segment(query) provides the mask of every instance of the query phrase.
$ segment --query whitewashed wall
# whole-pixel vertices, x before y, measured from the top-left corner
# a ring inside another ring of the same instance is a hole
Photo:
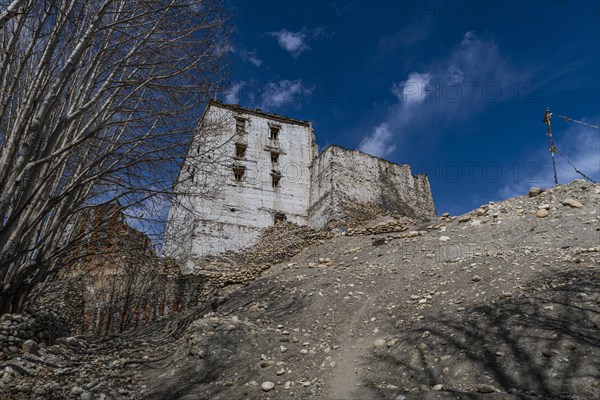
[[[191,183],[182,183],[180,187],[191,193],[202,193],[187,200],[189,210],[182,208],[177,201],[171,209],[165,242],[165,253],[184,261],[188,272],[192,270],[195,259],[211,254],[248,247],[255,243],[262,229],[274,225],[274,213],[284,213],[288,221],[304,225],[308,224],[310,173],[309,167],[317,152],[311,123],[258,115],[243,109],[211,104],[205,113],[203,127],[198,137],[218,137],[216,141],[209,141],[208,147],[198,141],[191,146],[190,151],[206,155],[190,166],[183,165],[180,181],[193,172]],[[240,183],[234,179],[233,164],[247,167],[244,178]],[[234,159],[236,142],[248,145],[244,159]],[[236,117],[246,118],[246,134],[236,135]],[[270,139],[269,121],[281,126],[278,140]],[[280,188],[272,188],[272,169],[281,171]],[[273,165],[269,149],[280,149],[279,163]],[[207,148],[214,147],[216,142],[218,149],[207,152]],[[212,135],[205,135],[209,129]]]

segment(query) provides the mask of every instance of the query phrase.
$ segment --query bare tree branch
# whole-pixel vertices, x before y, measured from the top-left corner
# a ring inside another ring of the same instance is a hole
[[[118,202],[118,209],[146,207],[159,201],[168,204],[180,166],[184,161],[203,108],[224,86],[227,75],[226,51],[229,35],[227,16],[221,0],[158,0],[154,1],[104,0],[42,1],[24,0],[0,1],[0,131],[0,314],[22,309],[33,287],[70,261],[74,248],[79,248],[94,235],[89,229],[82,233],[77,229],[87,207]]]

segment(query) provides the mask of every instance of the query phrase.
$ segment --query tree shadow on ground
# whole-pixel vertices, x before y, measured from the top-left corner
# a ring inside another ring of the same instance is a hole
[[[478,398],[487,392],[511,394],[510,398],[528,398],[532,396],[541,396],[546,399],[600,399],[600,372],[596,361],[600,359],[600,281],[597,273],[591,269],[574,272],[566,272],[538,280],[525,296],[502,300],[491,306],[478,306],[460,313],[446,315],[432,322],[423,322],[407,331],[398,332],[398,344],[385,351],[376,352],[375,373],[370,375],[373,381],[377,380],[377,371],[395,371],[391,382],[407,394],[420,390],[422,385],[429,388],[441,384],[445,393],[457,395],[461,399]],[[386,398],[386,393],[370,382],[374,398]],[[420,393],[416,398],[435,398],[428,394]]]
[[[209,304],[203,304],[187,315],[180,316],[162,326],[162,335],[169,334],[174,339],[179,339],[179,349],[152,373],[155,377],[151,390],[142,398],[151,400],[190,399],[234,399],[247,397],[252,388],[245,385],[262,374],[263,368],[256,360],[256,348],[266,349],[279,348],[279,336],[256,325],[234,317],[239,316],[252,320],[251,313],[264,314],[267,318],[292,313],[308,305],[308,299],[293,299],[285,297],[286,289],[282,287],[257,281],[241,292],[235,292],[224,298],[216,309]],[[259,307],[248,313],[248,309],[265,301],[271,299],[268,314]],[[276,297],[281,301],[271,301]],[[153,367],[148,364],[147,371]]]

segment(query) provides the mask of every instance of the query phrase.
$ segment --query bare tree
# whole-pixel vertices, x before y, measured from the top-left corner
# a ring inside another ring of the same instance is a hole
[[[169,196],[203,107],[222,87],[225,79],[228,38],[227,17],[221,0],[164,0],[0,0],[0,314],[23,309],[33,287],[64,265],[91,232],[77,229],[86,208],[110,202],[135,209],[156,195]]]

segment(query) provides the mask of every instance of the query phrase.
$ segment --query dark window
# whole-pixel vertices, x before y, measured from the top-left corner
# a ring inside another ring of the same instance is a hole
[[[276,224],[286,222],[286,215],[283,213],[276,213],[274,216],[274,223]]]
[[[247,155],[246,154],[247,145],[239,143],[236,143],[235,146],[235,157],[239,158],[243,158]]]
[[[278,172],[275,171],[271,174],[272,178],[272,187],[275,188],[279,188],[280,186],[281,174]]]
[[[271,160],[273,164],[277,164],[279,161],[279,153],[275,152],[271,152]]]
[[[235,180],[238,181],[238,182],[243,180],[245,174],[246,168],[243,166],[236,166],[233,168],[234,176]]]
[[[270,139],[275,140],[277,140],[279,136],[280,127],[272,126],[270,128]]]
[[[236,117],[236,133],[242,134],[246,133],[246,119]]]

